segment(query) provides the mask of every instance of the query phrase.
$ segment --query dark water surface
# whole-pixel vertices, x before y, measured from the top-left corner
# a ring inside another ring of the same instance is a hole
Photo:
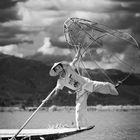
[[[95,128],[93,130],[76,135],[65,138],[62,139],[67,140],[116,140],[140,140],[140,111],[125,111],[127,112],[119,111],[89,111],[87,115],[89,123],[91,124],[95,124]],[[27,128],[33,128],[35,129],[52,127],[58,125],[71,125],[72,122],[74,122],[74,112],[63,111],[59,112],[54,111],[56,112],[39,111],[36,115],[29,123],[26,127]],[[12,112],[0,112],[0,129],[19,129],[21,126],[28,118],[33,112],[23,111],[16,111]]]

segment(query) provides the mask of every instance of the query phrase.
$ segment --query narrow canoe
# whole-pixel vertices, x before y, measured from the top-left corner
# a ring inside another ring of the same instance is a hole
[[[80,129],[74,128],[62,128],[52,129],[54,128],[50,129],[23,129],[20,133],[16,138],[16,140],[22,140],[20,139],[24,140],[28,139],[29,140],[40,140],[38,139],[45,140],[50,140],[57,139],[73,135],[86,131],[93,129],[96,126],[92,125],[94,126],[84,127]],[[0,139],[3,140],[8,140],[19,130],[15,129],[0,129]]]

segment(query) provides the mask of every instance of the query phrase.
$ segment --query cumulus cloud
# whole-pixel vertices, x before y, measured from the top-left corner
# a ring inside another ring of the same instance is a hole
[[[27,1],[25,0],[17,0],[19,1],[15,0],[1,0],[0,3],[0,14],[1,12],[0,17],[0,22],[5,22],[13,20],[19,20],[20,18],[18,15],[18,10],[17,3],[21,1]]]
[[[44,40],[44,45],[37,50],[37,52],[39,52],[43,54],[44,55],[48,55],[46,54],[51,55],[51,54],[54,55],[69,55],[70,53],[69,49],[63,49],[53,46],[52,45],[50,41],[50,38],[46,37]]]
[[[57,53],[59,56],[61,51],[63,55],[70,53],[68,51],[69,47],[64,39],[63,26],[64,21],[69,17],[76,17],[88,19],[92,21],[98,21],[99,23],[103,23],[116,30],[124,30],[132,34],[139,42],[140,38],[140,30],[139,26],[140,22],[140,17],[139,15],[140,11],[140,7],[139,9],[140,4],[139,0],[101,0],[103,1],[95,0],[87,0],[85,3],[85,0],[70,0],[72,1],[66,0],[0,0],[0,13],[1,11],[0,20],[0,42],[1,46],[13,44],[18,44],[18,49],[22,50],[23,54],[26,55],[34,54],[36,51],[44,55],[48,55],[53,56]],[[123,45],[121,41],[118,45],[114,44],[112,48],[107,50],[108,52],[121,55],[121,58],[128,60],[129,55],[123,55],[127,52]],[[92,50],[96,59],[101,62],[103,62],[103,54]],[[112,44],[111,39],[109,43],[105,44],[106,49],[108,44]],[[41,35],[43,31],[44,35]],[[47,37],[51,39],[47,39]],[[38,47],[43,46],[40,48]]]
[[[9,2],[6,0],[5,5],[7,4],[11,8],[15,9],[17,15],[16,16],[21,18],[19,20],[15,18],[14,20],[14,18],[10,20],[9,25],[13,25],[8,28],[7,26],[7,30],[11,30],[12,29],[16,26],[18,25],[19,29],[17,32],[24,34],[33,33],[33,31],[38,30],[37,34],[38,32],[39,34],[39,30],[44,30],[51,38],[51,39],[55,37],[56,38],[63,34],[63,23],[68,17],[73,16],[86,18],[92,20],[96,19],[101,22],[111,26],[116,29],[120,29],[136,27],[135,24],[138,19],[138,16],[134,16],[134,13],[132,13],[130,8],[129,12],[125,12],[125,5],[133,6],[133,7],[137,6],[137,1],[132,2],[134,3],[129,2],[119,1],[111,1],[105,0],[101,1],[97,0],[89,0],[86,2],[83,0],[74,0],[70,1],[66,0],[50,0],[52,1],[46,0],[30,0],[26,1],[22,0],[18,1],[14,1],[10,0]],[[12,11],[8,14],[14,14],[14,11]]]
[[[19,52],[18,47],[17,45],[6,45],[8,46],[0,47],[0,52],[5,53],[3,54],[13,55],[19,57],[23,57],[23,54]]]
[[[41,11],[45,9],[50,10],[57,11],[61,10],[70,11],[76,10],[75,11],[79,10],[88,11],[92,11],[94,10],[95,12],[100,10],[101,11],[102,11],[107,8],[108,9],[110,8],[108,7],[113,7],[114,3],[110,2],[111,1],[102,0],[102,2],[101,2],[97,0],[87,0],[86,2],[83,0],[70,0],[72,1],[64,0],[50,0],[52,1],[46,0],[39,0],[33,1],[35,0],[29,0],[29,1],[25,3],[26,7],[31,8],[35,10],[41,10]],[[100,6],[102,8],[96,8]]]

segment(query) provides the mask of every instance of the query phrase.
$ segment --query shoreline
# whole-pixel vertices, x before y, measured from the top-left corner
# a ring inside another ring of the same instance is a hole
[[[87,110],[90,111],[136,111],[140,110],[140,105],[105,105],[107,106],[103,105],[98,105],[94,106],[87,106]],[[73,111],[75,110],[75,106],[56,106],[54,105],[50,107],[44,107],[40,108],[40,111],[49,111],[53,112],[54,111]],[[23,108],[19,107],[0,107],[0,112],[7,112],[22,111],[34,111],[38,108],[36,107],[27,107]]]

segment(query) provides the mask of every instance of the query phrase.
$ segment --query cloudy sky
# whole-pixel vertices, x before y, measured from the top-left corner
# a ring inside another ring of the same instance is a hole
[[[99,22],[107,25],[114,29],[124,30],[128,32],[133,35],[139,44],[140,41],[140,1],[138,0],[78,0],[0,0],[0,52],[7,54],[14,55],[20,57],[31,55],[38,53],[42,53],[42,55],[54,56],[58,55],[59,56],[66,56],[70,55],[70,51],[66,45],[64,45],[65,40],[63,30],[63,24],[66,19],[70,17],[74,17],[83,18],[93,21],[95,20]]]

